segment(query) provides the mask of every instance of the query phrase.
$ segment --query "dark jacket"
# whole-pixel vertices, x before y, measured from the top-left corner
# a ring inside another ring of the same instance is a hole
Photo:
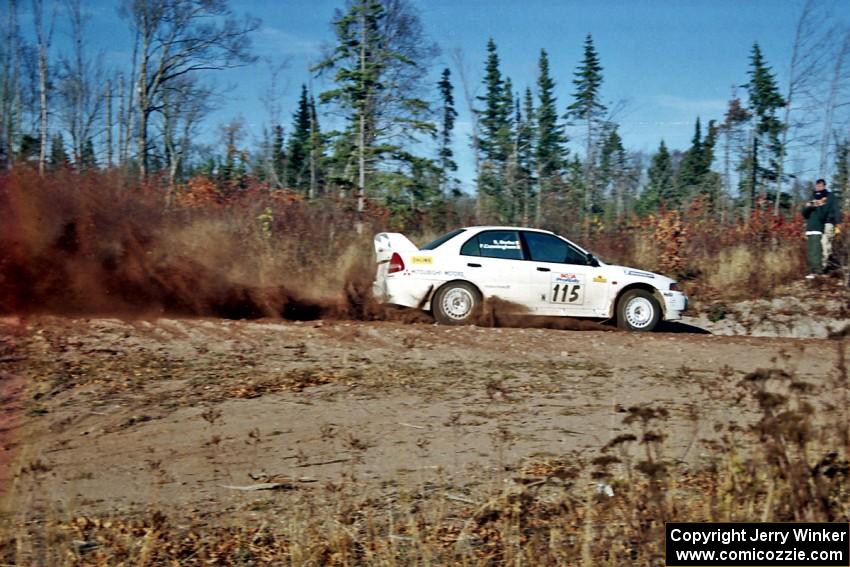
[[[807,231],[812,231],[823,232],[825,225],[831,217],[831,208],[835,205],[830,203],[835,200],[831,193],[825,192],[815,192],[813,196],[813,200],[819,200],[825,197],[827,199],[825,204],[818,206],[811,205],[807,203],[802,210],[803,217],[806,219],[805,227]]]
[[[827,203],[823,206],[827,208],[827,214],[825,223],[830,223],[837,226],[841,221],[841,216],[840,201],[836,194],[832,192],[829,192],[827,198]]]

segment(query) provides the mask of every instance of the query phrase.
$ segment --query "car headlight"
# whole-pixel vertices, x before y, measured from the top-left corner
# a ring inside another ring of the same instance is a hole
[[[669,287],[669,290],[672,291],[682,291],[680,286],[678,282],[672,282]]]

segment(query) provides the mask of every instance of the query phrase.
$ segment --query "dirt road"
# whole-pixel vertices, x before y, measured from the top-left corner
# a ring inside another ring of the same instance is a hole
[[[635,334],[593,331],[577,332],[542,329],[450,328],[424,324],[329,322],[302,323],[175,320],[134,321],[41,317],[15,325],[5,322],[4,333],[23,333],[16,354],[3,359],[3,370],[26,378],[22,415],[15,432],[16,466],[6,505],[14,514],[128,512],[152,505],[204,513],[246,507],[254,495],[222,487],[285,479],[297,492],[314,491],[354,477],[379,498],[409,485],[438,482],[461,490],[483,478],[497,479],[532,459],[563,458],[587,461],[610,439],[624,431],[624,409],[641,403],[668,409],[666,449],[670,458],[695,464],[704,456],[701,439],[712,436],[714,423],[747,419],[747,410],[738,402],[736,384],[743,375],[758,368],[780,366],[817,385],[834,369],[837,341],[734,337],[681,333]],[[267,506],[282,506],[287,496],[271,496]]]

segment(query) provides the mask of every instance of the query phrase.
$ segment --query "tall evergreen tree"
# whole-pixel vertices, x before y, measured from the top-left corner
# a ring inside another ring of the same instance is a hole
[[[69,158],[65,149],[64,141],[61,134],[56,134],[51,138],[50,152],[48,158],[48,165],[49,169],[54,170],[66,167],[69,165]]]
[[[482,159],[480,175],[478,186],[484,197],[485,214],[492,214],[504,221],[510,213],[506,209],[510,201],[510,196],[505,194],[505,189],[508,161],[512,148],[512,115],[514,110],[511,80],[503,78],[499,67],[500,63],[495,42],[491,38],[487,45],[487,57],[483,82],[485,87],[485,94],[476,98],[485,108],[476,111],[479,115],[479,134],[478,145]]]
[[[80,161],[78,165],[81,171],[95,170],[98,166],[95,152],[93,142],[91,138],[87,138],[84,142],[81,148]]]
[[[737,88],[733,86],[733,92],[728,104],[723,123],[718,127],[723,133],[724,141],[723,148],[724,152],[723,159],[723,187],[726,199],[730,199],[732,192],[732,165],[733,155],[747,156],[748,152],[745,147],[744,134],[743,129],[752,116],[745,107],[737,95]],[[744,186],[739,186],[740,190]]]
[[[541,225],[545,193],[552,190],[553,182],[561,173],[564,167],[567,154],[565,146],[567,139],[562,126],[558,122],[558,115],[556,98],[554,94],[555,82],[550,75],[548,55],[545,50],[541,50],[538,65],[537,91],[538,105],[536,112],[536,142],[535,157],[537,172],[538,190],[535,211],[535,225]]]
[[[648,172],[648,182],[638,200],[638,213],[645,214],[656,212],[662,204],[667,209],[678,207],[678,197],[674,181],[674,169],[670,154],[664,141],[662,140],[656,153],[653,157]]]
[[[599,177],[601,186],[605,188],[613,203],[613,216],[619,220],[623,215],[625,211],[626,185],[628,169],[626,153],[616,126],[611,127],[601,146],[600,152]],[[598,201],[591,204],[595,213],[604,210],[603,204],[604,194],[596,194]]]
[[[479,121],[481,131],[479,145],[484,160],[501,164],[506,160],[507,146],[503,137],[506,127],[509,122],[512,105],[506,105],[506,95],[505,83],[500,70],[500,61],[495,43],[491,37],[487,44],[487,57],[485,67],[485,75],[483,81],[485,89],[485,94],[477,97],[478,101],[484,104],[484,108],[478,111],[480,116]]]
[[[309,159],[310,181],[308,195],[311,199],[319,195],[324,182],[323,168],[322,164],[324,156],[324,151],[325,141],[321,131],[314,98],[311,93],[309,100],[310,136],[310,154]]]
[[[309,97],[306,85],[302,85],[302,89],[297,108],[293,116],[293,128],[288,140],[286,156],[287,160],[287,184],[290,188],[305,194],[309,193],[310,171],[310,158],[309,160],[311,126],[309,102]]]
[[[686,152],[679,166],[676,177],[676,181],[678,196],[676,204],[677,207],[687,200],[695,191],[700,184],[707,169],[705,167],[705,157],[703,154],[703,146],[701,124],[700,118],[698,116],[695,123],[695,129],[690,148]]]
[[[758,43],[754,43],[750,59],[750,78],[747,86],[749,97],[749,105],[754,121],[748,168],[750,196],[751,205],[755,203],[757,194],[764,196],[768,182],[775,181],[778,173],[781,150],[780,135],[784,126],[776,116],[777,110],[785,106],[785,100],[780,93],[776,80],[770,68],[765,61]]]
[[[312,69],[317,73],[334,72],[335,87],[320,94],[320,102],[334,104],[341,109],[348,120],[348,130],[341,135],[346,139],[336,145],[341,149],[353,148],[355,154],[334,156],[341,162],[356,163],[355,167],[343,166],[340,171],[341,180],[357,187],[357,211],[364,212],[367,188],[384,189],[389,182],[405,184],[401,167],[412,168],[411,153],[402,150],[402,143],[416,143],[418,134],[433,133],[434,125],[427,120],[429,105],[420,97],[422,80],[427,74],[426,66],[435,53],[435,47],[425,39],[418,16],[406,0],[349,0],[344,11],[338,11],[334,20],[336,44],[333,50]],[[398,168],[377,168],[379,161],[388,167],[394,160]]]
[[[583,123],[585,129],[586,143],[585,168],[585,184],[584,213],[585,217],[584,228],[585,237],[589,232],[589,224],[592,205],[596,191],[595,168],[596,161],[595,152],[597,140],[597,135],[602,117],[606,109],[601,100],[600,90],[603,79],[601,72],[603,70],[593,43],[592,37],[589,33],[585,39],[583,61],[574,74],[573,84],[577,87],[573,95],[574,101],[568,108],[567,118]]]
[[[449,187],[451,177],[457,170],[457,164],[454,159],[454,152],[452,147],[453,133],[457,113],[454,104],[453,89],[450,70],[445,68],[438,83],[438,88],[440,99],[440,119],[438,136],[439,140],[438,158],[441,175],[441,184],[444,191]]]
[[[534,98],[531,88],[526,88],[523,100],[522,113],[519,109],[519,103],[517,99],[516,139],[517,171],[518,184],[521,189],[522,206],[520,219],[521,225],[527,225],[531,219],[535,204],[534,200],[535,190],[539,191],[539,185],[534,178],[536,164],[535,149],[536,151],[537,134],[535,126],[537,110],[534,106]]]

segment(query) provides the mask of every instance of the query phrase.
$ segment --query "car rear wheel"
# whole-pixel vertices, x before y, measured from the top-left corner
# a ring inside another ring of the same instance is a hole
[[[476,288],[467,282],[452,282],[443,286],[437,291],[432,300],[432,310],[437,323],[451,325],[461,325],[470,323],[481,302],[480,294]]]
[[[648,332],[653,330],[657,325],[661,317],[661,309],[659,303],[652,293],[642,289],[635,289],[627,292],[621,297],[618,303],[618,326],[622,329],[635,332]]]

